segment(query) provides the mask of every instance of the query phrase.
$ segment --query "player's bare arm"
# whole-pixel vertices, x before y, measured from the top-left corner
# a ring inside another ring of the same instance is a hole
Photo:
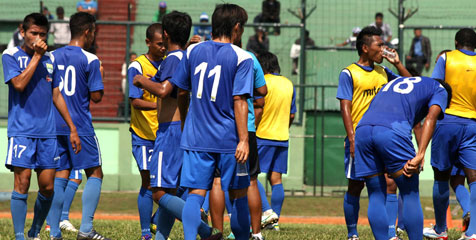
[[[399,56],[395,49],[392,49],[387,47],[387,50],[392,52],[396,55],[394,56],[396,57],[392,58],[387,55],[383,55],[383,57],[387,59],[388,63],[389,62],[396,67],[400,75],[404,77],[410,77],[412,76],[408,71],[403,65],[400,60]]]
[[[236,149],[235,156],[238,163],[244,163],[247,161],[249,153],[249,149],[247,123],[248,106],[247,103],[246,98],[244,95],[242,95],[233,97],[234,103],[234,109],[236,125],[239,139],[239,142]]]
[[[98,103],[101,102],[102,98],[104,94],[104,91],[103,90],[99,90],[99,91],[90,92],[90,98],[94,103]]]
[[[432,105],[429,110],[429,112],[426,117],[422,127],[422,133],[419,147],[416,156],[412,159],[408,161],[405,165],[403,169],[403,174],[408,177],[414,174],[419,172],[420,166],[422,164],[428,144],[433,134],[434,129],[436,125],[437,119],[441,112],[440,106],[436,105]]]
[[[420,146],[422,133],[422,126],[421,122],[419,122],[414,126],[413,131],[414,132],[418,148]],[[424,165],[425,159],[423,159],[420,170],[423,171],[423,167]]]
[[[136,109],[144,111],[155,110],[157,109],[157,104],[156,102],[152,102],[146,101],[142,99],[138,98],[130,98],[131,105]]]
[[[173,85],[167,80],[161,83],[156,82],[152,81],[148,78],[141,75],[136,75],[133,80],[133,84],[138,87],[142,88],[146,90],[160,98],[164,98],[168,96],[172,91],[173,89]]]
[[[42,57],[45,53],[47,49],[47,45],[43,40],[39,39],[34,43],[34,52],[33,56],[24,71],[19,75],[11,79],[11,83],[15,90],[19,92],[23,92],[30,81]]]
[[[188,111],[190,94],[189,93],[188,91],[184,90],[179,88],[178,91],[177,102],[180,114],[181,126],[182,124],[182,131],[183,129]]]
[[[257,96],[262,96],[262,97],[266,96],[267,92],[268,92],[267,87],[265,84],[264,86],[257,88],[254,89],[254,95]]]
[[[264,98],[257,98],[259,99],[255,99],[253,104],[254,104],[255,122],[256,127],[258,127],[260,122],[262,118],[263,110],[265,103]]]
[[[70,115],[63,97],[58,87],[57,87],[53,89],[53,102],[58,111],[61,115],[70,129],[70,140],[72,147],[76,154],[80,152],[81,150],[81,144],[77,131],[76,127],[73,122]]]
[[[295,114],[293,112],[292,114],[290,114],[289,126],[290,128],[295,118]]]
[[[355,133],[353,127],[352,119],[351,116],[352,102],[349,100],[342,99],[341,101],[340,99],[340,105],[341,113],[344,125],[349,142],[350,146],[350,154],[352,158],[354,157],[354,153],[355,151],[354,147],[355,137]]]

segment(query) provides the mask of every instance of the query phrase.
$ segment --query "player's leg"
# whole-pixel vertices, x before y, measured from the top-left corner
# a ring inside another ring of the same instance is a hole
[[[409,237],[409,239],[423,239],[423,233],[422,231],[423,227],[423,213],[420,201],[419,192],[419,174],[415,174],[409,178],[402,175],[400,177],[394,178],[402,195],[403,201],[403,218],[405,223],[405,227]]]
[[[28,191],[30,183],[31,175],[31,169],[19,167],[13,167],[14,175],[14,187],[11,198],[11,212],[14,229],[15,237],[17,239],[24,239],[24,232],[25,222],[27,211],[27,203]]]
[[[271,204],[271,206],[273,210],[278,216],[279,217],[281,213],[282,206],[284,201],[284,190],[282,182],[282,174],[283,173],[279,172],[272,171],[268,176],[272,189]]]
[[[261,200],[260,193],[258,189],[258,180],[257,178],[260,172],[260,166],[259,164],[257,143],[256,134],[255,132],[249,132],[249,142],[250,152],[248,161],[249,165],[250,185],[247,192],[249,209],[252,231],[252,239],[262,239],[261,231],[261,227],[262,205]]]
[[[385,178],[382,173],[380,175],[367,178],[365,182],[367,186],[368,196],[369,196],[368,217],[369,222],[375,239],[389,239],[388,236],[389,229],[387,212],[385,207],[386,195],[386,183]]]
[[[468,180],[469,187],[470,191],[470,213],[475,213],[476,211],[476,154],[476,138],[475,140],[476,132],[476,125],[468,125],[464,127],[463,136],[461,141],[460,148],[458,163],[464,166],[464,172]],[[470,237],[465,239],[476,239],[476,221],[470,221],[469,226],[465,234],[466,236]]]
[[[399,231],[404,231],[405,229],[405,227],[404,222],[402,218],[403,218],[403,202],[401,194],[399,192],[398,197],[398,216],[397,221],[398,219],[397,228],[397,235]]]
[[[60,228],[69,231],[74,232],[78,232],[78,231],[72,224],[69,220],[69,214],[72,203],[77,190],[82,181],[82,177],[81,170],[73,170],[70,174],[68,183],[64,192],[64,199],[62,212],[60,220]]]
[[[262,183],[258,181],[258,189],[260,193],[260,196],[262,208],[262,212],[261,227],[263,228],[278,221],[278,216],[272,209],[267,198],[265,190]],[[258,145],[258,156],[260,168],[260,172],[265,173],[269,172],[276,148],[270,146],[264,145]]]
[[[225,209],[225,194],[223,190],[221,188],[221,184],[220,177],[215,175],[215,176],[212,188],[209,192],[210,198],[210,212],[212,224],[213,228],[215,228],[223,232],[223,217]]]
[[[455,167],[453,167],[451,174],[450,180],[450,184],[455,193],[457,201],[458,201],[463,211],[463,215],[462,232],[465,232],[469,224],[470,216],[469,212],[470,204],[470,194],[468,190],[465,186],[465,182],[466,178],[462,169]]]
[[[398,211],[398,199],[396,194],[397,192],[397,187],[395,182],[391,177],[390,179],[386,173],[385,177],[387,185],[387,191],[386,206],[387,214],[389,222],[389,239],[390,239],[396,236],[396,228],[395,228]]]
[[[470,190],[470,212],[476,212],[476,170],[464,167],[464,171],[466,176],[467,177]],[[476,221],[471,221],[470,220],[468,229],[466,231],[465,235],[472,238],[466,238],[469,239],[475,239],[476,237]]]
[[[65,188],[66,188],[68,182],[68,178],[70,174],[69,169],[56,171],[54,182],[54,195],[50,210],[47,217],[47,224],[50,225],[50,236],[57,238],[61,238],[60,220],[63,208]],[[69,157],[68,160],[69,162]]]

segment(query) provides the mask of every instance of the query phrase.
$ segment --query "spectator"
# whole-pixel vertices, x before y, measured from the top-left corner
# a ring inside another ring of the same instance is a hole
[[[71,36],[69,25],[69,23],[65,22],[67,23],[52,23],[50,27],[50,31],[54,36],[54,49],[56,49],[62,47],[66,45],[70,42]],[[69,18],[65,18],[64,15],[64,8],[60,6],[56,8],[56,15],[57,13],[58,20],[62,20],[69,21]]]
[[[354,48],[356,47],[356,41],[357,37],[361,30],[361,28],[359,27],[354,27],[352,30],[352,35],[344,42],[340,44],[338,44],[335,46],[341,47],[345,46],[349,44]]]
[[[22,24],[20,23],[18,27],[13,34],[12,37],[7,46],[7,48],[10,48],[23,45],[24,41],[24,40],[20,33],[20,29],[22,28]]]
[[[198,35],[201,37],[201,41],[204,41],[211,40],[211,33],[212,29],[211,26],[196,26],[194,29],[194,35]],[[204,11],[200,16],[200,23],[208,23],[209,21],[209,17]]]
[[[383,17],[384,17],[382,13],[378,12],[375,16],[375,22],[370,24],[370,26],[373,26],[381,30],[382,34],[380,37],[384,41],[386,45],[389,45],[391,40],[392,40],[392,33],[389,24],[385,23],[383,23]]]
[[[422,75],[423,67],[428,71],[430,67],[431,55],[431,44],[429,38],[422,35],[422,29],[414,29],[414,38],[413,38],[409,53],[406,57],[406,68],[414,68],[418,74],[418,77]]]
[[[94,16],[96,16],[98,7],[97,2],[92,0],[83,0],[78,2],[76,7],[78,12],[86,12]]]
[[[267,35],[265,29],[261,26],[255,29],[255,35],[250,36],[245,50],[253,52],[255,55],[259,55],[259,52],[266,51],[270,50],[269,49],[269,38],[267,38]]]
[[[168,11],[167,10],[167,5],[165,1],[161,1],[159,4],[159,8],[154,17],[154,21],[159,22],[161,22],[164,15],[168,14],[170,12]]]
[[[290,56],[292,60],[292,75],[297,75],[298,71],[298,64],[301,48],[300,43],[301,45],[301,38],[298,38],[291,47]],[[307,47],[311,47],[315,46],[315,44],[314,40],[310,38],[310,34],[308,30],[306,30],[305,33],[305,43]]]
[[[280,23],[280,2],[276,0],[264,0],[262,4],[262,11],[261,16],[259,21],[265,23]],[[275,36],[280,34],[280,28],[276,27],[274,31]]]
[[[54,19],[54,17],[50,12],[47,7],[43,7],[43,9],[42,14],[49,20]]]

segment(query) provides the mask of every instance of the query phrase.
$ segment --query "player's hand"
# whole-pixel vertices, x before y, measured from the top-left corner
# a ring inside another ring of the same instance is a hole
[[[72,131],[71,130],[70,137],[70,141],[73,149],[75,153],[76,154],[80,152],[81,150],[81,143],[78,134],[76,130]]]
[[[47,50],[47,45],[44,41],[39,38],[33,43],[33,46],[35,53],[41,55],[39,56],[43,56]]]
[[[394,65],[400,64],[400,61],[399,56],[396,50],[388,47],[384,46],[385,49],[395,54],[395,58],[394,56],[393,58],[387,55],[383,55],[384,58],[388,60],[387,61]]]
[[[199,35],[195,35],[191,37],[189,41],[189,45],[201,42],[201,36]]]
[[[403,170],[403,174],[408,177],[411,177],[413,174],[421,172],[420,171],[420,167],[424,159],[424,155],[417,155],[412,159],[408,161],[407,162],[404,166]]]
[[[240,141],[237,146],[235,154],[235,157],[238,163],[242,164],[246,162],[248,158],[249,152],[249,145],[247,141]]]
[[[142,84],[143,78],[145,78],[144,76],[140,75],[136,75],[133,80],[133,84],[134,86],[142,88]]]

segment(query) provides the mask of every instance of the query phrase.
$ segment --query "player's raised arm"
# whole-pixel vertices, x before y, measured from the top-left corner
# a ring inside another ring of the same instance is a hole
[[[71,133],[70,134],[70,140],[72,147],[76,154],[80,152],[81,150],[81,144],[77,131],[76,127],[73,122],[70,115],[65,102],[61,93],[58,87],[53,88],[53,102],[58,111],[61,115],[70,129]]]
[[[134,86],[142,88],[146,90],[160,98],[164,98],[168,96],[172,91],[173,89],[173,85],[168,81],[167,80],[161,83],[152,81],[152,80],[145,77],[141,75],[136,75],[133,80],[133,82]]]
[[[33,48],[34,52],[33,56],[24,71],[19,75],[11,79],[10,81],[15,90],[19,92],[23,92],[30,81],[42,57],[45,53],[47,49],[47,45],[42,39],[38,38],[33,44]],[[44,33],[37,33],[39,35]],[[31,33],[24,33],[27,34],[33,34]],[[44,34],[46,35],[46,31]]]
[[[394,49],[389,48],[385,46],[382,47],[386,49],[386,51],[390,52],[394,54],[394,56],[390,56],[390,54],[383,54],[383,57],[389,62],[396,67],[400,75],[404,77],[410,77],[412,76],[408,71],[403,65],[400,60],[399,56],[396,50]]]

